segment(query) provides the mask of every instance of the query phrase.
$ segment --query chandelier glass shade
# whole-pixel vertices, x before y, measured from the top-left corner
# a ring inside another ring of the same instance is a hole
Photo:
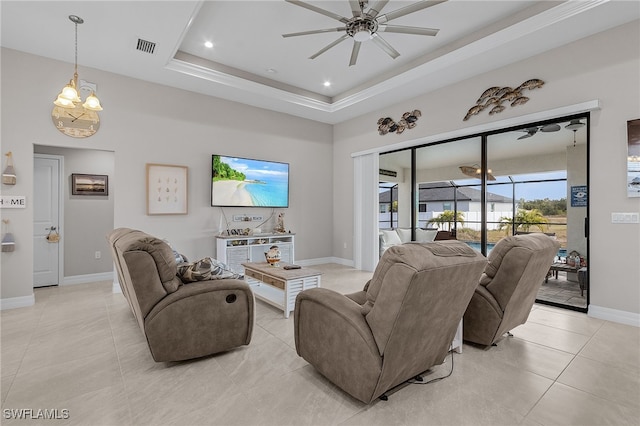
[[[460,171],[467,176],[474,178],[481,179],[482,169],[476,163],[472,166],[459,166]],[[488,168],[487,173],[487,180],[491,181],[495,181],[496,179],[492,174],[492,170]]]
[[[69,82],[58,95],[54,103],[56,105],[65,108],[75,108],[77,104],[81,103],[82,101],[79,96],[78,89],[77,54],[77,28],[78,24],[82,24],[85,20],[75,15],[70,15],[69,18],[75,25],[75,65],[73,78]],[[93,90],[82,105],[85,109],[95,111],[103,111],[99,99],[98,99]]]

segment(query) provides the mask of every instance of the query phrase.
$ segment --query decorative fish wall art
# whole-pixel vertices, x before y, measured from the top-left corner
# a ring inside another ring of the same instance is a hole
[[[470,108],[462,121],[467,121],[471,116],[476,115],[486,109],[489,109],[489,115],[493,115],[501,112],[506,109],[505,103],[513,107],[524,104],[530,99],[522,94],[524,90],[531,90],[542,87],[545,83],[539,79],[531,79],[524,82],[516,88],[508,87],[500,87],[496,86],[486,89],[477,101],[475,105]]]
[[[390,132],[400,134],[406,129],[411,129],[415,127],[417,123],[418,118],[421,116],[421,112],[418,110],[414,110],[410,112],[405,112],[402,117],[397,123],[389,117],[383,117],[378,120],[378,131],[380,135],[384,135]]]

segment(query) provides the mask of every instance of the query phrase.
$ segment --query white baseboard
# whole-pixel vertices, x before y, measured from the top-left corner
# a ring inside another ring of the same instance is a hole
[[[336,257],[323,257],[325,258],[320,258],[300,260],[295,262],[297,264],[301,266],[310,266],[331,263],[339,264],[345,266],[353,267],[354,265],[353,260],[344,259]]]
[[[82,284],[86,283],[102,281],[112,281],[114,276],[113,272],[103,272],[105,273],[100,273],[80,275],[64,277],[61,285],[65,286],[70,285]]]
[[[640,327],[640,314],[631,312],[617,310],[609,308],[592,305],[589,305],[588,310],[588,316],[596,318],[633,326]]]
[[[0,310],[19,308],[31,306],[35,305],[35,298],[34,294],[28,296],[9,298],[0,299]]]

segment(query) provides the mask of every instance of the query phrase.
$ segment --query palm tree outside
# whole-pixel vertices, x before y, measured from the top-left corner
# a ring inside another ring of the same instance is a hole
[[[542,232],[544,232],[548,222],[540,210],[536,209],[529,210],[519,209],[515,217],[514,218],[506,217],[500,218],[499,230],[505,229],[506,234],[510,234],[510,232],[515,226],[515,231],[521,230],[524,232],[530,232],[530,229],[535,226]]]
[[[430,224],[435,223],[439,227],[445,224],[447,225],[447,230],[451,232],[451,225],[455,222],[460,224],[461,226],[464,225],[464,214],[461,212],[454,213],[454,211],[449,210],[445,210],[444,212],[437,216],[427,221]]]

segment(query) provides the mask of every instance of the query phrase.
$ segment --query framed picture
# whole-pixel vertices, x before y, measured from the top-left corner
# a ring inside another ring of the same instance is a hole
[[[187,194],[188,186],[188,167],[182,166],[159,164],[146,164],[147,186],[146,184],[147,198],[147,215],[158,215],[187,214],[188,200]]]
[[[627,121],[628,145],[627,170],[627,193],[628,197],[640,197],[640,119]]]
[[[108,196],[108,175],[84,174],[77,174],[75,173],[71,175],[71,183],[72,195]]]

